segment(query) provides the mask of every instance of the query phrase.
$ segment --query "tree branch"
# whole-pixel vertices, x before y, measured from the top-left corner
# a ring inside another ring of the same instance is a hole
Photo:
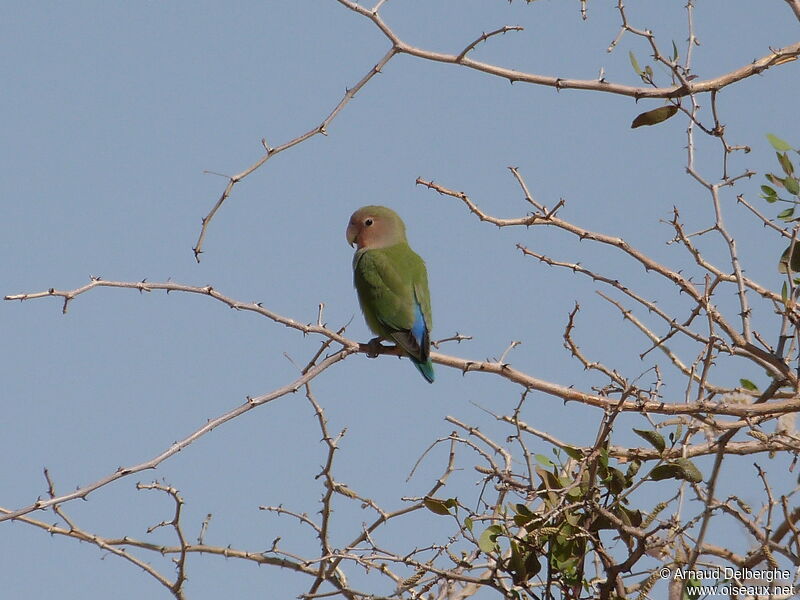
[[[368,73],[351,88],[347,89],[342,99],[320,125],[293,139],[277,147],[270,147],[263,138],[262,144],[267,152],[260,159],[242,172],[228,177],[228,183],[222,194],[210,211],[202,220],[202,227],[197,241],[193,249],[196,261],[200,263],[200,255],[203,251],[203,246],[209,225],[211,221],[226,199],[230,196],[235,185],[265,164],[270,158],[319,134],[327,135],[327,128],[348,103],[366,84],[372,77],[381,72],[382,68],[399,52],[393,47],[384,56]]]
[[[419,48],[402,41],[378,14],[350,0],[337,0],[340,4],[370,20],[387,38],[392,44],[392,50],[430,61],[455,64],[508,80],[512,83],[520,82],[560,89],[572,89],[596,91],[637,98],[678,98],[694,94],[718,90],[800,56],[800,42],[773,51],[749,64],[714,78],[700,81],[693,81],[686,84],[652,88],[648,87],[609,83],[605,79],[583,80],[541,75],[507,68],[471,59],[463,53],[455,54],[440,53]]]

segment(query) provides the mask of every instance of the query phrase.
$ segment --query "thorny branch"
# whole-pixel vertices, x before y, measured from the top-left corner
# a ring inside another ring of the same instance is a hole
[[[232,192],[235,185],[265,164],[269,159],[319,134],[327,135],[327,129],[333,121],[349,102],[374,76],[378,74],[397,52],[393,47],[352,88],[348,88],[343,97],[321,124],[311,129],[305,133],[287,142],[276,147],[270,147],[264,138],[262,142],[265,152],[263,156],[245,170],[237,174],[228,176],[228,183],[223,192],[211,210],[202,220],[202,227],[198,238],[193,250],[195,259],[199,262],[208,228],[212,219]]]
[[[621,0],[618,5],[622,20],[622,27],[617,37],[608,48],[612,51],[626,31],[646,39],[652,50],[654,59],[668,67],[673,75],[673,82],[670,86],[658,87],[651,81],[649,86],[634,86],[609,82],[602,76],[593,80],[583,80],[525,72],[472,59],[468,55],[480,44],[495,36],[525,29],[519,26],[507,25],[482,34],[456,54],[441,53],[414,46],[402,40],[378,13],[386,0],[379,0],[372,9],[351,0],[337,0],[344,7],[370,20],[391,43],[391,48],[352,88],[348,88],[340,101],[320,125],[277,147],[270,147],[263,138],[264,155],[242,172],[227,177],[228,182],[223,192],[208,214],[203,219],[200,233],[193,250],[195,258],[199,262],[210,222],[231,194],[235,185],[260,168],[272,157],[319,134],[326,135],[330,124],[356,94],[398,54],[406,54],[423,60],[453,64],[506,79],[511,83],[520,82],[560,89],[573,89],[607,93],[640,99],[676,99],[688,97],[694,102],[695,95],[710,92],[715,93],[728,86],[800,57],[800,42],[776,49],[758,59],[722,75],[704,80],[697,80],[689,76],[691,69],[691,51],[696,42],[694,36],[690,35],[685,62],[682,66],[667,58],[660,52],[652,32],[635,28],[629,23]],[[797,15],[797,0],[786,0]],[[585,6],[582,6],[582,16],[586,18]],[[694,111],[687,113],[694,119]]]
[[[773,51],[747,65],[711,79],[688,81],[684,84],[662,87],[632,86],[607,82],[603,79],[582,80],[535,74],[520,71],[471,59],[465,51],[455,54],[441,53],[423,49],[404,42],[377,12],[350,0],[336,0],[341,4],[352,11],[370,20],[390,42],[394,51],[430,61],[454,64],[506,79],[513,83],[520,82],[551,87],[558,89],[575,89],[596,91],[638,98],[677,98],[722,89],[727,86],[757,74],[800,55],[800,42]]]
[[[591,231],[554,215],[540,211],[524,217],[503,219],[486,214],[463,192],[452,190],[434,182],[419,177],[416,184],[425,186],[441,194],[459,199],[481,220],[503,227],[523,226],[528,227],[543,225],[559,228],[572,234],[581,240],[590,240],[616,248],[623,252],[641,264],[646,271],[656,273],[669,281],[696,303],[730,339],[722,348],[729,354],[748,358],[771,372],[775,376],[796,387],[798,381],[795,373],[785,361],[751,343],[706,297],[701,289],[678,271],[672,270],[654,260],[621,238]],[[574,270],[588,274],[595,278],[600,278],[576,265],[568,265]],[[762,288],[742,275],[739,279],[751,287]],[[617,281],[608,279],[608,283],[628,293]],[[677,320],[663,316],[671,327],[678,325]],[[566,266],[551,259],[546,259],[550,264]],[[655,313],[659,311],[651,301],[650,306]],[[765,291],[765,295],[775,299],[773,294]],[[639,295],[629,294],[639,302]],[[531,254],[538,258],[542,255]]]
[[[458,200],[481,220],[502,227],[548,226],[616,250],[670,284],[690,305],[685,315],[673,314],[648,294],[637,292],[615,276],[517,244],[522,254],[588,278],[629,299],[667,330],[663,334],[612,296],[599,292],[648,342],[642,361],[657,347],[687,384],[683,403],[667,395],[659,363],[630,376],[586,355],[577,339],[578,303],[568,316],[563,338],[570,355],[604,383],[588,391],[533,376],[505,362],[516,341],[497,360],[475,361],[434,352],[432,361],[461,371],[490,373],[520,385],[523,391],[510,414],[486,411],[510,431],[505,441],[453,415],[445,419],[458,429],[437,439],[421,456],[411,474],[438,444],[450,446],[445,466],[425,495],[403,498],[405,505],[389,510],[336,478],[333,470],[346,430],[331,436],[323,408],[311,391],[311,380],[350,355],[373,350],[324,326],[321,307],[315,324],[306,324],[274,312],[257,303],[242,303],[211,288],[165,283],[105,281],[95,276],[83,287],[6,296],[5,300],[63,299],[63,313],[75,297],[100,287],[202,294],[239,311],[248,311],[323,341],[296,380],[276,390],[253,398],[213,419],[147,461],[124,468],[61,496],[46,469],[47,496],[19,509],[0,508],[0,521],[12,520],[93,545],[138,567],[182,600],[190,555],[202,553],[288,569],[311,578],[305,599],[339,596],[352,600],[375,598],[374,592],[354,588],[345,573],[350,566],[386,579],[396,589],[391,598],[424,598],[438,585],[437,599],[467,598],[485,587],[504,597],[553,598],[554,589],[564,598],[595,597],[647,597],[658,579],[654,565],[691,569],[697,565],[731,564],[746,568],[800,564],[798,485],[779,487],[757,463],[754,480],[764,491],[765,502],[756,513],[740,496],[720,497],[720,483],[734,456],[764,454],[791,457],[790,472],[800,457],[800,440],[788,418],[800,411],[798,372],[789,365],[798,349],[773,349],[753,324],[754,300],[763,299],[782,317],[781,339],[793,335],[800,316],[793,302],[747,276],[735,239],[726,226],[721,194],[754,172],[729,173],[729,156],[750,148],[727,141],[717,93],[728,86],[798,58],[800,43],[789,44],[727,73],[699,80],[691,69],[696,44],[693,0],[686,5],[689,32],[683,63],[665,53],[651,30],[633,25],[621,0],[616,5],[622,23],[609,52],[628,34],[647,44],[652,60],[668,70],[669,85],[658,85],[651,69],[639,73],[645,86],[631,86],[598,79],[580,80],[527,73],[473,59],[479,44],[523,27],[506,26],[483,33],[456,53],[439,53],[407,44],[378,13],[387,0],[379,0],[371,10],[349,0],[336,1],[370,21],[389,41],[392,47],[344,96],[320,125],[275,148],[262,141],[266,154],[241,173],[229,176],[226,188],[204,220],[194,251],[198,262],[210,222],[237,184],[282,151],[323,133],[354,96],[397,54],[460,66],[511,81],[562,89],[582,89],[642,99],[667,99],[687,117],[687,172],[708,194],[715,219],[701,233],[687,234],[676,207],[671,222],[675,238],[702,271],[698,279],[666,266],[621,238],[583,228],[560,215],[568,211],[563,198],[549,207],[535,199],[518,168],[510,167],[530,213],[506,220],[486,214],[466,194],[418,177],[417,184]],[[175,503],[171,517],[147,529],[171,528],[178,544],[164,545],[132,537],[106,538],[80,527],[64,506],[115,481],[155,467],[223,423],[302,388],[313,409],[325,449],[324,465],[316,476],[321,486],[319,518],[281,505],[260,508],[298,521],[319,547],[306,557],[282,546],[278,536],[266,550],[251,551],[204,543],[210,514],[203,523],[197,545],[184,535],[183,499],[177,488],[161,483],[137,484],[137,490],[162,490]],[[539,400],[535,392],[603,410],[594,443],[586,444],[534,428],[522,419],[527,404]],[[423,544],[401,553],[386,547],[378,537],[388,523],[421,516],[450,519],[452,532],[444,541],[425,535]],[[770,383],[763,392],[743,378],[740,387],[711,382],[718,360],[727,355],[767,371]],[[355,503],[376,514],[338,547],[331,538],[338,501]],[[474,505],[463,497],[444,497],[451,474],[462,469],[459,448],[481,463],[471,465],[481,485]],[[752,548],[744,554],[707,541],[717,520],[739,525],[751,537]],[[700,173],[695,164],[697,131],[720,141],[721,157],[717,180]],[[692,239],[715,231],[727,249],[726,267],[711,263]],[[640,489],[664,484],[664,480],[681,482],[653,506],[633,507]],[[649,427],[635,432],[650,446],[625,443],[622,419],[635,412]],[[738,199],[763,225],[794,241],[798,237],[765,217],[739,194]],[[716,300],[720,290],[735,288],[739,313],[730,317]],[[169,556],[176,572],[172,580],[140,556]],[[710,472],[695,473],[690,458],[714,456]],[[50,509],[63,525],[33,519],[29,513]],[[697,95],[709,93],[711,116],[703,122]],[[541,442],[553,449],[552,458],[534,452]],[[799,21],[800,1],[785,0]],[[469,340],[458,333],[433,344]],[[381,347],[379,354],[400,355],[396,347]],[[670,594],[680,598],[682,585],[671,585]],[[594,562],[595,576],[586,575],[590,555]],[[740,433],[753,440],[733,440]]]
[[[154,460],[161,461],[207,431],[253,407],[297,390],[329,366],[355,353],[368,353],[371,349],[368,344],[360,344],[322,326],[301,323],[268,310],[259,303],[244,303],[222,294],[210,286],[199,287],[171,282],[126,282],[106,281],[94,276],[89,284],[73,290],[57,290],[53,288],[43,292],[8,295],[4,299],[22,301],[47,297],[64,297],[64,310],[72,299],[90,290],[100,287],[133,289],[145,292],[160,290],[190,293],[208,296],[238,310],[254,312],[282,325],[306,333],[318,334],[342,346],[342,350],[330,356],[292,383],[269,394],[250,399],[240,407],[212,421],[205,427]],[[431,360],[438,364],[459,369],[464,373],[479,372],[498,375],[527,389],[539,391],[566,401],[574,401],[603,409],[618,407],[616,401],[603,395],[593,394],[538,378],[518,370],[500,361],[484,361],[464,359],[439,353],[431,353]],[[713,403],[706,400],[690,403],[666,403],[659,401],[640,402],[628,399],[619,405],[619,410],[674,415],[680,414],[695,415],[711,411],[719,415],[750,417],[769,414],[779,415],[800,410],[800,398],[791,397],[762,406],[735,406],[723,400]],[[379,354],[399,355],[400,351],[395,347],[380,346]],[[130,467],[119,472],[129,474],[129,469],[142,470],[156,466],[149,461],[135,467]],[[750,357],[762,364],[761,355],[770,356],[765,352],[759,350]],[[70,499],[81,497],[93,489],[83,492],[79,490],[70,495]],[[33,505],[26,512],[46,507]],[[790,371],[787,381],[793,381],[794,374]],[[118,474],[104,484],[122,476]]]

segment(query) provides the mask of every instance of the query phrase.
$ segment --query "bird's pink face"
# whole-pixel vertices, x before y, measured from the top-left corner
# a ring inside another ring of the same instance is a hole
[[[351,246],[356,245],[359,250],[363,248],[372,249],[385,247],[396,243],[392,234],[391,223],[381,216],[377,216],[364,211],[359,210],[351,216],[346,232],[347,240]]]

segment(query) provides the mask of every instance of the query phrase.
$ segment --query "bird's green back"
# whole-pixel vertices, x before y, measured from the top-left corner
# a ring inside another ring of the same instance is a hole
[[[407,330],[413,326],[415,315],[414,303],[419,302],[428,331],[432,328],[431,307],[425,263],[410,247],[407,242],[388,247],[377,249],[362,249],[355,254],[353,262],[354,282],[362,309],[370,329],[380,337],[389,337],[392,331]]]

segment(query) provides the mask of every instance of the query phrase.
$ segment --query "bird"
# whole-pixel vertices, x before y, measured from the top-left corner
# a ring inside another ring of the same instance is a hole
[[[430,332],[432,328],[431,303],[425,262],[408,244],[405,225],[400,216],[393,210],[384,206],[370,205],[358,209],[351,216],[346,231],[347,242],[357,248],[353,258],[354,285],[367,326],[378,336],[369,342],[371,347],[383,340],[395,342],[429,383],[434,383],[435,375],[430,356]]]

